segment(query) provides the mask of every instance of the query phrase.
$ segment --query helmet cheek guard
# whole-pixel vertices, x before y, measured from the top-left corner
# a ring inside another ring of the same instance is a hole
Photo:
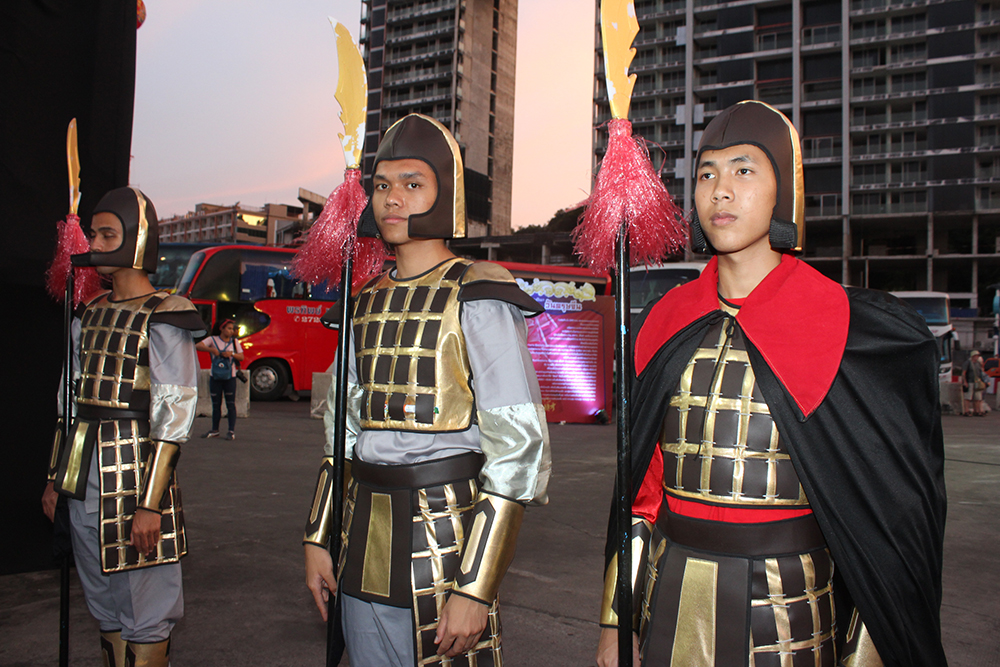
[[[158,260],[158,220],[153,204],[140,190],[130,187],[124,187],[110,191],[102,197],[93,211],[95,215],[99,213],[112,213],[121,221],[123,229],[123,240],[119,248],[109,252],[92,252],[73,255],[71,259],[73,266],[107,266],[140,269],[152,274],[156,271]]]
[[[696,167],[705,151],[724,149],[735,145],[748,144],[760,148],[769,158],[776,178],[778,190],[771,221],[769,238],[772,249],[784,252],[800,253],[804,246],[804,230],[805,222],[803,169],[799,136],[793,125],[781,112],[767,104],[752,99],[733,105],[715,117],[704,131],[695,163]],[[691,243],[693,251],[714,254],[714,250],[706,238],[695,209],[691,221]]]
[[[383,160],[417,159],[429,165],[437,178],[438,193],[434,204],[426,212],[410,215],[408,223],[408,235],[412,238],[464,238],[466,234],[466,211],[463,162],[460,147],[448,129],[432,118],[419,114],[410,114],[395,123],[388,129],[381,142],[375,156],[374,169]],[[371,203],[362,214],[358,230],[359,236],[378,236]]]

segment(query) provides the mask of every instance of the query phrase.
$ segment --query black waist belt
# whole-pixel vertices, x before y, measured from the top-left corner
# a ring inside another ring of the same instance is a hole
[[[417,489],[478,477],[485,458],[481,453],[471,452],[441,459],[421,463],[404,465],[386,465],[366,463],[357,459],[353,460],[351,466],[352,476],[364,485],[388,489]]]
[[[135,410],[83,404],[77,404],[76,418],[91,421],[129,419],[149,420],[149,410]]]
[[[662,533],[675,543],[699,550],[723,554],[734,554],[748,557],[771,556],[783,554],[804,553],[825,547],[826,543],[815,517],[811,514],[791,519],[761,523],[732,523],[692,518],[670,512],[665,503],[656,524]]]

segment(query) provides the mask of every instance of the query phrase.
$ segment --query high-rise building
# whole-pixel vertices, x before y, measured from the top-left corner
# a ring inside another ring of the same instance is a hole
[[[988,285],[1000,282],[1000,0],[740,0],[634,0],[640,27],[632,69],[637,74],[630,114],[635,132],[663,149],[650,147],[655,163],[663,158],[665,182],[679,203],[689,209],[693,185],[691,160],[705,125],[720,111],[745,98],[773,104],[791,119],[802,136],[808,223],[804,259],[829,277],[843,283],[889,290],[930,290],[950,293],[952,305],[987,312],[994,296]],[[595,125],[610,119],[600,46],[596,60]],[[595,159],[602,157],[608,134],[602,129],[595,131]]]
[[[466,200],[470,236],[510,234],[512,177],[514,97],[517,14],[517,0],[365,0],[363,5],[361,38],[368,70],[369,92],[364,165],[365,176],[369,179],[380,136],[395,122],[412,111],[431,116],[450,129],[462,148],[465,167]]]

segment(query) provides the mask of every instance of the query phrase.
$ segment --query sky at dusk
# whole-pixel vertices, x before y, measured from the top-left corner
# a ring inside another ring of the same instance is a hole
[[[341,21],[358,36],[360,0],[296,0],[288,3],[271,0],[146,0],[147,20],[137,33],[136,97],[132,149],[131,181],[150,195],[161,217],[187,213],[199,202],[260,206],[266,203],[296,203],[299,186],[326,195],[343,179],[344,159],[337,135],[342,129],[334,95],[337,79],[335,35],[326,17]],[[593,4],[579,0],[522,0],[519,4],[513,181],[513,225],[543,224],[559,209],[575,205],[588,194],[591,177],[591,160],[594,21]]]

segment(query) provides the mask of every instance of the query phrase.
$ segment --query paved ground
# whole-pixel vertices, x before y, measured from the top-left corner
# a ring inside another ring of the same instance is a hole
[[[251,667],[322,666],[324,627],[303,583],[300,540],[320,454],[322,423],[308,418],[308,401],[253,404],[250,418],[239,421],[237,442],[195,439],[185,447],[180,469],[192,553],[184,562],[187,615],[174,633],[173,666]],[[613,477],[613,427],[565,425],[551,427],[555,470],[548,507],[528,509],[516,558],[502,588],[506,663],[512,666],[576,667],[591,665],[596,638],[606,511]],[[1000,413],[983,418],[944,417],[950,507],[945,549],[943,627],[951,667],[1000,667],[1000,569],[997,558],[1000,503]],[[44,572],[0,577],[0,665],[9,667],[57,665],[58,573]],[[72,589],[71,664],[77,667],[100,667],[96,626],[87,613],[74,572]],[[197,420],[195,434],[207,430],[207,419]]]

